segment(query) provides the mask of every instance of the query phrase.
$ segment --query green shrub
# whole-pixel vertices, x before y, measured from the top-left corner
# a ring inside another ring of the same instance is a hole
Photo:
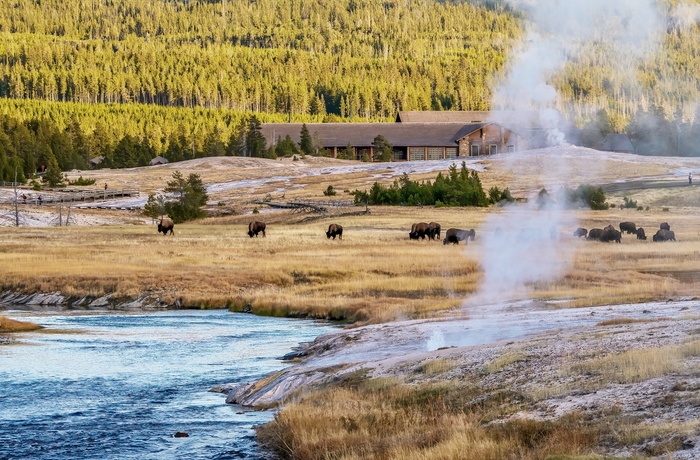
[[[623,197],[623,203],[620,207],[624,209],[631,208],[637,208],[638,206],[636,201],[632,200],[631,200],[627,197]]]
[[[72,181],[68,181],[69,186],[70,185],[81,186],[93,185],[96,183],[96,179],[84,178],[80,175],[79,178]]]

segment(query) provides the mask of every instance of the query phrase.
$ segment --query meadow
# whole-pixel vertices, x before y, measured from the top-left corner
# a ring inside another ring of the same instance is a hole
[[[151,225],[70,227],[5,228],[0,235],[0,263],[3,267],[2,291],[60,293],[75,299],[108,295],[125,301],[145,295],[171,305],[177,300],[185,308],[229,308],[238,312],[250,303],[254,314],[324,318],[356,322],[382,322],[402,318],[426,318],[456,307],[477,290],[482,275],[479,258],[480,242],[495,230],[481,225],[490,213],[499,213],[498,209],[442,209],[373,207],[368,214],[316,219],[301,224],[297,213],[279,213],[268,222],[267,237],[250,238],[245,234],[250,215],[218,218],[176,226],[174,236],[163,236]],[[529,286],[528,296],[545,301],[556,301],[560,307],[583,306],[643,301],[692,294],[700,281],[700,264],[694,214],[626,210],[608,211],[569,211],[583,227],[603,226],[633,219],[648,228],[668,220],[677,234],[677,242],[659,243],[638,240],[632,235],[624,236],[621,244],[577,240],[572,235],[575,228],[557,228],[558,243],[576,248],[571,268],[558,279],[541,280]],[[439,241],[408,240],[409,225],[418,221],[440,221],[444,232],[448,227],[477,228],[476,241],[445,246]],[[324,232],[331,221],[344,225],[343,239],[328,240]],[[254,216],[265,221],[265,212]]]

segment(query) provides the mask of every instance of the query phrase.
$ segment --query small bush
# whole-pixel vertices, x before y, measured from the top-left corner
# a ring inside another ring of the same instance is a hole
[[[620,207],[624,209],[633,208],[637,208],[638,206],[637,202],[634,200],[629,199],[628,197],[624,197],[623,199],[623,203]]]
[[[252,213],[254,214],[258,214],[259,212],[258,208],[256,207],[254,207]]]
[[[337,193],[333,187],[332,185],[329,185],[325,191],[322,193],[326,196],[335,196]]]
[[[96,183],[96,179],[84,178],[80,175],[79,178],[72,181],[68,181],[69,186],[70,185],[81,186],[93,185]]]

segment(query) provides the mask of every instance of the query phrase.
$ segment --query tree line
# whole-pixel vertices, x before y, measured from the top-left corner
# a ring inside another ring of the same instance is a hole
[[[158,154],[172,161],[258,149],[256,136],[245,139],[252,113],[259,122],[390,121],[399,110],[488,110],[498,78],[505,73],[511,51],[523,38],[523,17],[500,1],[447,2],[408,0],[322,2],[318,0],[154,0],[14,0],[0,3],[0,113],[28,128],[28,133],[3,128],[7,136],[38,136],[36,144],[28,148],[15,143],[5,145],[1,169],[17,154],[25,175],[47,162],[50,149],[61,169],[86,168],[93,157],[104,156],[104,166],[140,165]],[[580,130],[579,144],[598,148],[607,133],[628,133],[639,154],[700,155],[700,118],[689,101],[699,100],[700,28],[669,24],[662,48],[634,70],[641,84],[634,84],[614,70],[615,52],[594,45],[571,54],[578,56],[550,81],[558,90],[557,109]],[[261,156],[286,155],[304,148],[281,138],[278,151],[264,151]],[[53,152],[63,144],[68,152]]]
[[[281,156],[325,154],[313,141],[306,125],[302,123],[300,144],[294,143],[289,137],[282,139],[273,146],[268,146],[261,130],[261,122],[256,115],[241,116],[231,120],[232,125],[225,130],[221,130],[215,123],[208,132],[203,128],[198,134],[188,130],[181,124],[164,139],[155,139],[151,136],[126,134],[116,140],[103,123],[98,123],[92,132],[85,132],[74,117],[63,127],[46,117],[21,121],[8,115],[0,114],[0,181],[24,182],[41,172],[51,186],[64,185],[62,171],[98,168],[122,168],[148,166],[155,157],[161,155],[170,162],[175,162],[205,157],[226,156],[247,156],[269,158]]]

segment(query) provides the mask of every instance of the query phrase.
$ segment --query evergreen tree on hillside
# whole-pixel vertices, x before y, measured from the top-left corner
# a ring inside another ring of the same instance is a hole
[[[266,141],[261,131],[262,129],[260,121],[256,116],[252,116],[249,121],[245,142],[247,156],[254,157],[264,157],[265,151]]]
[[[52,152],[47,153],[47,163],[45,173],[43,177],[43,181],[50,187],[61,187],[65,186],[64,182],[64,178],[60,168],[59,169],[58,162]]]

